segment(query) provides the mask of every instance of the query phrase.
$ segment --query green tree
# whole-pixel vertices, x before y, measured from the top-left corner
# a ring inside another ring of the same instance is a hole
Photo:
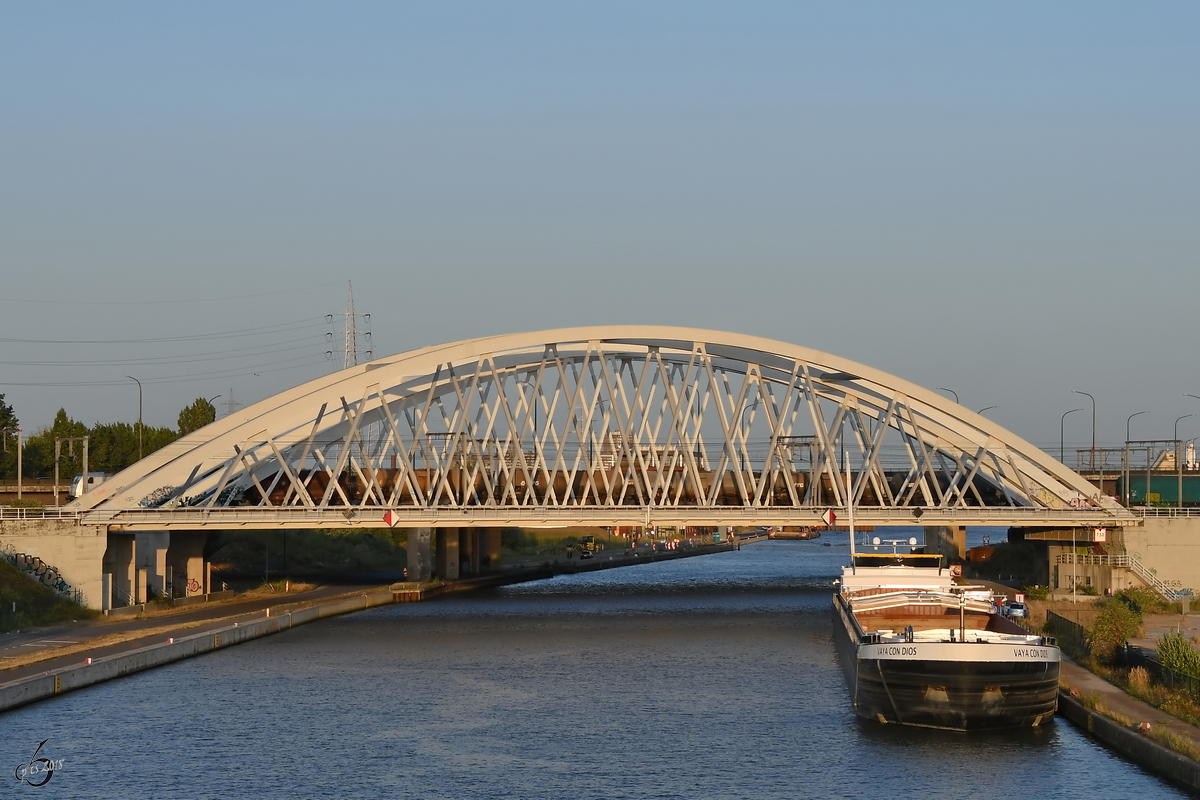
[[[216,418],[216,409],[209,401],[203,398],[198,398],[191,404],[180,411],[178,418],[179,435],[184,436],[213,422]]]
[[[92,462],[88,465],[91,469],[112,474],[120,471],[138,461],[138,433],[136,424],[118,423],[97,423],[89,430]],[[142,455],[147,456],[178,438],[178,434],[170,428],[144,426],[142,432]]]
[[[36,477],[48,477],[54,475],[55,438],[81,437],[89,434],[87,426],[70,418],[64,409],[60,408],[51,426],[38,431],[29,437],[24,456],[26,474]],[[59,469],[61,475],[68,483],[82,468],[82,448],[78,443],[72,448],[64,443],[62,450]],[[91,465],[89,458],[89,469],[93,469]]]
[[[138,439],[136,425],[122,422],[104,424],[98,423],[89,430],[90,441],[89,468],[95,471],[109,473],[118,472],[137,460],[138,450]]]
[[[1141,627],[1142,621],[1141,614],[1133,610],[1125,603],[1115,599],[1108,599],[1088,631],[1093,655],[1105,661],[1111,661],[1116,649],[1129,639],[1136,637]]]
[[[16,477],[16,463],[17,441],[15,432],[2,434],[2,446],[0,446],[0,477],[7,479],[12,479]],[[0,430],[18,427],[19,423],[12,407],[4,402],[5,395],[0,393]]]
[[[54,473],[54,446],[56,438],[88,436],[88,467],[90,472],[116,473],[136,462],[138,457],[137,425],[123,422],[109,423],[97,423],[91,428],[71,418],[60,408],[51,427],[36,432],[28,439],[24,454],[26,474],[32,477],[51,477]],[[59,467],[60,479],[67,485],[82,469],[82,443],[77,442],[72,446],[62,445]],[[142,432],[144,455],[149,455],[179,437],[172,429],[146,426]]]

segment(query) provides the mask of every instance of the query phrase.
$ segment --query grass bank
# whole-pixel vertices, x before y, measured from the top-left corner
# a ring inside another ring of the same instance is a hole
[[[97,617],[97,612],[82,607],[43,585],[16,567],[4,560],[0,560],[0,632],[4,632],[41,627]]]

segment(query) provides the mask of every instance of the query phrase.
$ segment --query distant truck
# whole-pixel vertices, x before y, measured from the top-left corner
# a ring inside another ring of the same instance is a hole
[[[78,498],[87,492],[92,490],[101,484],[109,477],[106,473],[100,472],[88,472],[87,486],[83,487],[83,474],[81,473],[76,475],[69,489],[69,497],[74,498]]]
[[[579,549],[584,552],[594,553],[597,549],[597,547],[594,535],[585,535],[580,538]]]

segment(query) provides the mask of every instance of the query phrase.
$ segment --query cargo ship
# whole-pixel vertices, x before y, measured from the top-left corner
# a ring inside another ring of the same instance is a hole
[[[1056,711],[1061,654],[1053,638],[1031,634],[999,613],[992,593],[984,588],[956,584],[940,555],[919,553],[914,538],[904,543],[912,552],[899,553],[901,542],[887,542],[894,552],[852,553],[850,565],[845,567],[833,603],[834,636],[839,658],[858,715],[878,722],[959,731],[1037,726],[1051,721]]]

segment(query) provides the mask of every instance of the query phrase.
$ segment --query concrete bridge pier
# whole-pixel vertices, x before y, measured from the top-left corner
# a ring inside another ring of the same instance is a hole
[[[135,545],[138,576],[138,602],[143,603],[153,599],[167,596],[167,572],[168,552],[172,536],[169,531],[144,531],[135,533]]]
[[[433,567],[433,556],[431,544],[431,527],[418,527],[408,529],[407,546],[407,569],[409,581],[426,581],[430,580]]]
[[[438,577],[443,580],[457,580],[460,576],[460,534],[458,528],[437,528],[435,536],[435,571]]]
[[[966,559],[966,526],[924,526],[926,553],[941,553],[949,558]]]
[[[460,577],[476,576],[480,574],[481,551],[480,542],[480,535],[484,530],[480,528],[459,528]]]
[[[135,534],[109,532],[107,536],[107,547],[103,555],[103,571],[105,579],[105,594],[103,610],[137,604],[137,581],[135,551]]]
[[[212,589],[208,584],[209,574],[204,557],[204,550],[207,534],[201,531],[180,531],[171,533],[166,556],[167,569],[170,577],[171,589],[175,596],[186,597],[210,593]]]
[[[492,527],[478,529],[480,557],[479,569],[481,574],[497,573],[501,571],[501,529]]]

